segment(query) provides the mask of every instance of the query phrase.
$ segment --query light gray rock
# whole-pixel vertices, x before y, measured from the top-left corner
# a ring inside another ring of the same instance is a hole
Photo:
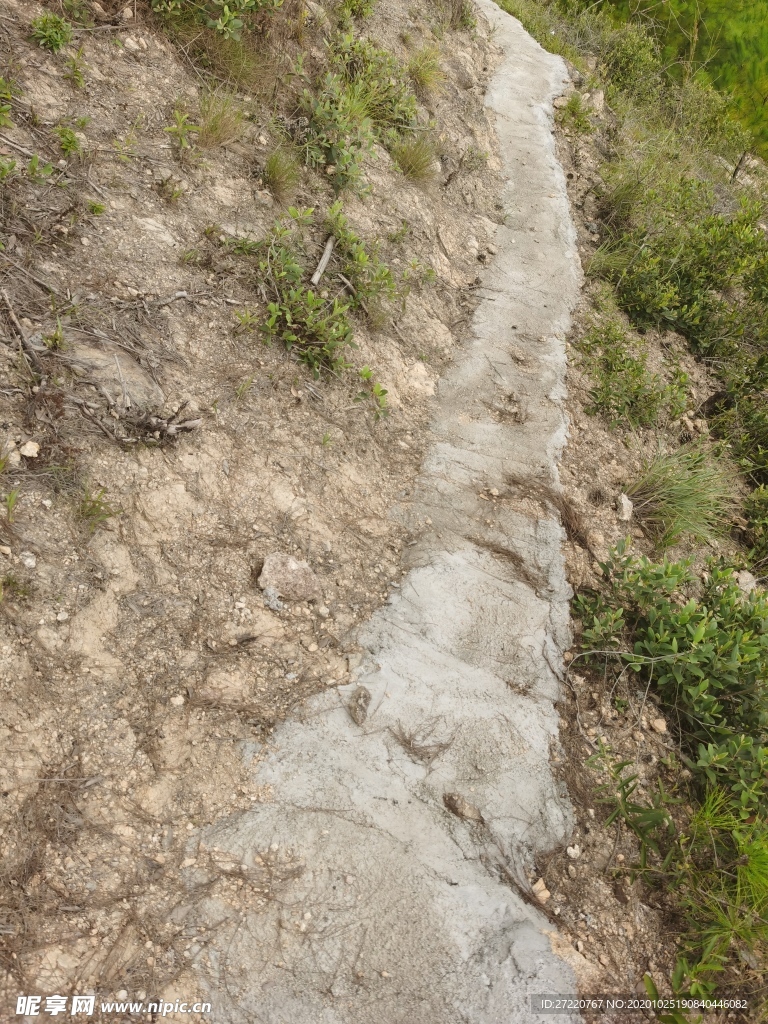
[[[266,557],[258,582],[259,586],[265,593],[269,590],[272,594],[290,601],[307,601],[317,599],[320,595],[320,587],[317,578],[307,562],[299,561],[292,556],[284,553],[273,553]]]

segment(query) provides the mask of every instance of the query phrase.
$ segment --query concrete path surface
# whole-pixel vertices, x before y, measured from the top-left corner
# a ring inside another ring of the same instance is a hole
[[[565,336],[581,280],[562,171],[556,160],[551,126],[552,102],[564,89],[566,68],[489,0],[478,0],[506,54],[488,93],[508,179],[504,201],[508,216],[496,239],[500,253],[483,277],[483,296],[464,349],[440,385],[431,446],[412,506],[399,512],[419,538],[402,589],[372,618],[359,639],[366,650],[357,685],[319,696],[299,721],[286,722],[275,735],[277,750],[256,768],[256,784],[272,787],[273,800],[205,832],[202,843],[222,859],[269,878],[270,900],[212,938],[213,975],[199,979],[211,989],[215,1021],[286,1024],[501,1024],[548,1019],[528,1010],[531,993],[576,991],[571,971],[551,950],[548,918],[518,894],[536,855],[564,841],[571,825],[568,800],[552,777],[548,761],[557,737],[562,652],[569,644],[568,598],[557,515],[538,493],[558,488],[556,461],[564,442]]]

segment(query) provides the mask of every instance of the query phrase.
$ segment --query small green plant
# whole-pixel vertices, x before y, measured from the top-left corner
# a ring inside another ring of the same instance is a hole
[[[204,95],[200,103],[200,123],[197,143],[202,149],[222,146],[238,138],[242,132],[243,113],[233,94],[224,90],[215,90]]]
[[[667,383],[647,369],[647,352],[629,337],[620,324],[610,321],[592,327],[577,343],[584,367],[595,381],[595,385],[590,391],[590,403],[586,408],[587,414],[603,414],[614,425],[622,423],[632,426],[651,426],[678,417],[685,411],[687,398],[687,376],[677,369],[673,370],[671,383]]]
[[[265,340],[280,339],[289,351],[295,350],[299,358],[309,366],[317,378],[323,368],[338,371],[347,367],[343,353],[352,343],[352,330],[347,314],[349,306],[337,299],[325,300],[309,289],[299,287],[285,290],[278,300],[268,305],[267,318],[262,327]]]
[[[73,129],[64,125],[58,125],[53,130],[59,140],[60,148],[65,157],[69,158],[80,154],[82,150],[81,144],[77,135]]]
[[[387,239],[390,243],[399,244],[407,238],[410,232],[410,226],[408,220],[403,220],[400,227],[395,231],[387,235]]]
[[[283,205],[287,203],[294,195],[300,179],[300,170],[299,163],[291,149],[281,146],[268,155],[264,165],[263,179],[277,202]]]
[[[397,167],[406,179],[421,187],[428,187],[436,180],[438,173],[436,155],[432,144],[429,139],[422,136],[414,138],[405,139],[395,144],[392,148],[391,153]]]
[[[40,157],[35,153],[28,162],[25,171],[26,175],[30,181],[36,184],[44,184],[53,172],[53,166],[49,163],[41,163]]]
[[[243,399],[250,389],[254,382],[255,378],[253,377],[246,377],[239,383],[235,389],[236,401],[239,402]]]
[[[72,25],[65,19],[58,15],[46,12],[33,20],[31,26],[31,37],[41,47],[53,53],[57,53],[70,43],[72,36]]]
[[[15,519],[15,510],[17,505],[20,492],[18,488],[14,488],[7,493],[4,500],[4,504],[6,511],[6,519],[9,524],[13,523]]]
[[[177,107],[173,113],[175,124],[167,127],[163,130],[173,137],[179,149],[181,155],[192,149],[195,141],[199,135],[200,130],[199,126],[191,123],[187,114]]]
[[[13,178],[18,176],[17,163],[14,159],[8,158],[0,157],[0,183],[10,180]]]
[[[558,120],[562,127],[578,135],[591,133],[594,129],[588,110],[585,106],[582,95],[578,92],[573,92],[563,108],[558,111]]]
[[[378,382],[373,381],[373,372],[368,365],[358,371],[360,379],[368,385],[368,390],[361,391],[358,395],[356,400],[361,401],[371,399],[374,407],[374,414],[377,421],[389,414],[387,399],[388,391]]]
[[[84,87],[85,83],[85,73],[87,66],[83,54],[83,47],[79,47],[76,53],[66,58],[65,63],[65,69],[63,77],[70,82],[73,87],[79,89]]]
[[[409,84],[408,72],[392,54],[366,39],[355,39],[352,34],[339,34],[329,42],[329,61],[332,72],[340,76],[352,96],[356,97],[361,104],[376,136],[382,141],[387,143],[412,127],[416,120],[416,98]]]
[[[191,3],[186,0],[151,0],[151,5],[154,12],[171,20],[187,20],[210,27],[226,41],[239,41],[244,31],[253,18],[263,14],[271,15],[283,5],[284,0],[207,0]]]
[[[408,61],[407,70],[416,91],[420,96],[427,96],[439,92],[445,81],[446,77],[441,67],[440,60],[440,51],[438,47],[426,45],[411,55]]]
[[[233,313],[238,325],[236,329],[237,333],[251,333],[259,327],[261,320],[258,314],[247,308],[242,310],[238,310]]]
[[[169,177],[160,180],[156,185],[157,193],[170,204],[175,204],[184,196],[185,190],[180,180],[171,175],[167,176]]]
[[[43,343],[49,350],[56,351],[60,350],[64,348],[64,337],[62,325],[57,317],[56,328],[50,333],[43,336]]]
[[[113,139],[111,144],[116,153],[118,160],[123,163],[127,163],[136,158],[137,141],[137,130],[138,126],[135,122],[123,137],[118,136]]]
[[[102,488],[94,494],[87,487],[76,509],[78,518],[82,521],[91,534],[100,528],[104,528],[109,521],[122,513],[122,509],[114,506],[105,498],[106,491]]]
[[[92,216],[100,216],[104,214],[107,208],[106,205],[95,200],[88,200],[87,204],[89,212]]]
[[[734,475],[701,442],[683,446],[670,454],[660,454],[646,461],[642,476],[627,488],[627,494],[633,499],[635,516],[659,545],[663,547],[675,544],[684,534],[707,543],[728,532],[736,507],[734,492]]]
[[[336,11],[338,18],[343,25],[348,24],[352,18],[364,19],[368,17],[372,14],[375,7],[375,0],[340,0],[337,6]]]

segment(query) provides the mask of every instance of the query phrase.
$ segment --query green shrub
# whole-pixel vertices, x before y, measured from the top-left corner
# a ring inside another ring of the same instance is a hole
[[[352,330],[347,314],[349,306],[336,299],[328,301],[303,286],[282,291],[279,298],[268,305],[268,315],[262,329],[266,342],[278,337],[288,350],[296,349],[300,359],[308,365],[318,377],[322,367],[337,371],[349,365],[344,360],[343,352],[352,344]]]
[[[708,542],[728,532],[737,505],[733,495],[733,474],[699,443],[683,446],[669,454],[660,454],[647,460],[641,478],[627,488],[627,494],[633,499],[635,517],[661,547],[673,545],[686,535],[698,540]]]
[[[377,243],[367,249],[359,237],[350,228],[341,203],[338,201],[330,207],[326,221],[326,226],[336,239],[336,251],[341,257],[343,274],[353,286],[354,292],[349,304],[354,309],[364,304],[370,316],[376,317],[377,309],[385,299],[394,299],[398,293],[390,268],[379,259]]]
[[[356,91],[364,103],[366,112],[377,136],[383,139],[392,133],[396,135],[411,127],[415,123],[417,106],[415,96],[410,87],[405,69],[395,57],[369,40],[357,39],[351,34],[338,34],[329,44],[329,63],[332,72],[340,76],[349,89]]]
[[[364,86],[359,83],[348,85],[340,75],[330,72],[325,75],[316,95],[307,90],[303,93],[302,105],[309,118],[309,126],[305,147],[306,160],[310,165],[325,168],[337,191],[358,187],[362,174],[361,162],[364,154],[371,151],[374,139],[369,107],[369,96]]]
[[[363,19],[371,16],[375,7],[375,0],[341,0],[337,7],[337,14],[342,24],[347,24],[352,18]]]
[[[259,241],[242,238],[230,238],[224,243],[233,253],[256,260],[256,269],[261,288],[268,298],[267,317],[259,326],[266,343],[278,339],[290,351],[295,351],[299,359],[307,364],[317,377],[323,368],[338,371],[345,368],[344,351],[354,345],[348,303],[324,297],[303,285],[306,259],[301,230],[313,222],[313,210],[290,208],[285,216],[276,221],[269,236]],[[237,315],[241,328],[250,331],[255,325],[253,316],[247,311]]]
[[[65,19],[56,14],[44,13],[32,21],[31,28],[31,37],[41,47],[53,53],[57,53],[70,43],[72,36],[72,25]]]
[[[558,111],[558,122],[566,129],[580,135],[591,133],[594,129],[588,110],[584,105],[583,98],[579,92],[573,92],[569,98],[565,106]]]
[[[629,93],[643,100],[651,99],[659,91],[662,66],[656,43],[643,26],[630,23],[610,35],[601,55],[601,69],[609,83],[615,88]]]
[[[224,38],[239,40],[250,19],[259,14],[272,14],[283,5],[284,0],[151,0],[152,11],[168,18],[202,24],[213,29]]]
[[[592,328],[578,343],[584,366],[596,383],[590,391],[591,404],[585,408],[588,414],[602,414],[614,425],[622,423],[632,426],[655,426],[663,419],[676,419],[685,411],[687,399],[687,376],[678,369],[674,371],[672,382],[668,384],[647,369],[647,353],[641,349],[638,353],[620,325],[613,321]]]
[[[745,503],[745,512],[748,522],[748,537],[751,550],[750,555],[754,565],[762,569],[768,569],[768,487],[762,485],[749,496]]]
[[[700,580],[691,573],[690,562],[656,564],[627,556],[622,543],[602,567],[609,588],[606,594],[587,593],[576,598],[575,609],[585,623],[581,641],[586,650],[615,648],[619,659],[652,684],[677,726],[684,749],[690,753],[690,765],[703,789],[712,784],[724,788],[729,793],[729,805],[741,820],[768,809],[768,631],[768,599],[763,592],[742,593],[730,568],[715,566]],[[701,592],[697,600],[683,595],[696,582]]]

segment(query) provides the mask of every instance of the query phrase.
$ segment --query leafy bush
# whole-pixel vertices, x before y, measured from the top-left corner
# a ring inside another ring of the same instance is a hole
[[[714,566],[701,580],[691,572],[689,562],[655,564],[644,558],[638,560],[626,555],[623,543],[602,566],[608,588],[607,594],[586,593],[577,597],[574,608],[584,621],[582,644],[585,649],[616,650],[618,658],[651,684],[679,727],[681,742],[690,755],[689,764],[703,790],[717,785],[729,793],[729,806],[742,822],[768,809],[768,598],[763,592],[741,593],[731,568]],[[682,596],[696,582],[702,593],[698,599]]]
[[[363,19],[368,17],[372,14],[375,7],[375,0],[340,0],[337,9],[337,14],[342,24],[346,24],[353,18]]]
[[[627,494],[633,499],[635,516],[661,547],[672,545],[686,535],[702,541],[710,541],[727,532],[736,508],[733,492],[733,475],[700,443],[683,446],[669,454],[660,454],[646,461],[642,477],[627,488]]]
[[[151,0],[151,5],[154,12],[173,19],[187,20],[205,25],[226,38],[239,40],[249,18],[261,13],[273,13],[283,5],[284,0]]]
[[[344,350],[352,344],[352,330],[347,314],[349,306],[336,299],[327,301],[309,289],[298,287],[282,291],[279,298],[268,305],[268,317],[262,328],[265,340],[280,339],[288,350],[296,349],[300,357],[318,376],[321,368],[339,370],[348,366],[343,357]]]
[[[659,91],[662,66],[656,43],[643,26],[631,23],[610,34],[601,54],[602,71],[607,79],[614,88],[628,92],[646,101]]]
[[[416,98],[410,88],[405,71],[400,62],[387,51],[376,46],[369,40],[355,39],[352,34],[339,34],[329,43],[329,61],[332,72],[340,76],[350,89],[354,89],[364,102],[367,115],[378,137],[384,138],[393,133],[397,135],[410,127],[416,120]]]
[[[768,568],[768,488],[762,484],[758,489],[753,492],[745,503],[745,514],[748,520],[748,536],[751,549],[750,554],[753,564],[760,568]]]
[[[269,299],[266,320],[259,326],[265,341],[280,340],[288,350],[295,350],[299,359],[307,364],[318,377],[322,368],[338,371],[347,367],[344,357],[345,349],[354,346],[352,328],[348,314],[350,305],[338,299],[328,299],[303,285],[305,255],[302,240],[302,229],[313,222],[313,209],[300,210],[292,207],[283,218],[275,222],[271,234],[265,239],[256,242],[246,238],[229,239],[223,243],[236,254],[258,259],[257,271],[263,290]],[[249,330],[254,326],[251,314],[247,312],[238,316],[242,328]]]
[[[672,383],[668,384],[647,369],[647,354],[644,350],[636,354],[624,330],[615,321],[592,328],[578,343],[585,367],[596,382],[590,393],[591,404],[585,408],[588,414],[599,413],[607,417],[612,424],[624,423],[634,426],[650,426],[658,424],[662,418],[673,419],[685,412],[687,397],[687,377],[680,370],[675,370]]]
[[[374,139],[366,89],[359,82],[349,86],[340,75],[330,72],[323,78],[317,96],[305,89],[301,103],[310,120],[305,147],[306,161],[313,166],[324,166],[337,191],[358,186],[362,175],[361,161],[364,154],[371,151]]]
[[[58,15],[47,12],[34,19],[31,25],[32,30],[31,34],[32,38],[41,47],[53,53],[57,53],[71,42],[72,34],[72,25],[65,19]]]
[[[376,243],[368,251],[360,238],[350,228],[341,203],[337,201],[329,210],[326,222],[327,229],[336,237],[336,252],[342,256],[342,273],[350,281],[355,291],[349,304],[353,309],[368,303],[368,313],[375,318],[376,308],[384,299],[392,299],[397,295],[397,289],[391,271],[379,258]]]

